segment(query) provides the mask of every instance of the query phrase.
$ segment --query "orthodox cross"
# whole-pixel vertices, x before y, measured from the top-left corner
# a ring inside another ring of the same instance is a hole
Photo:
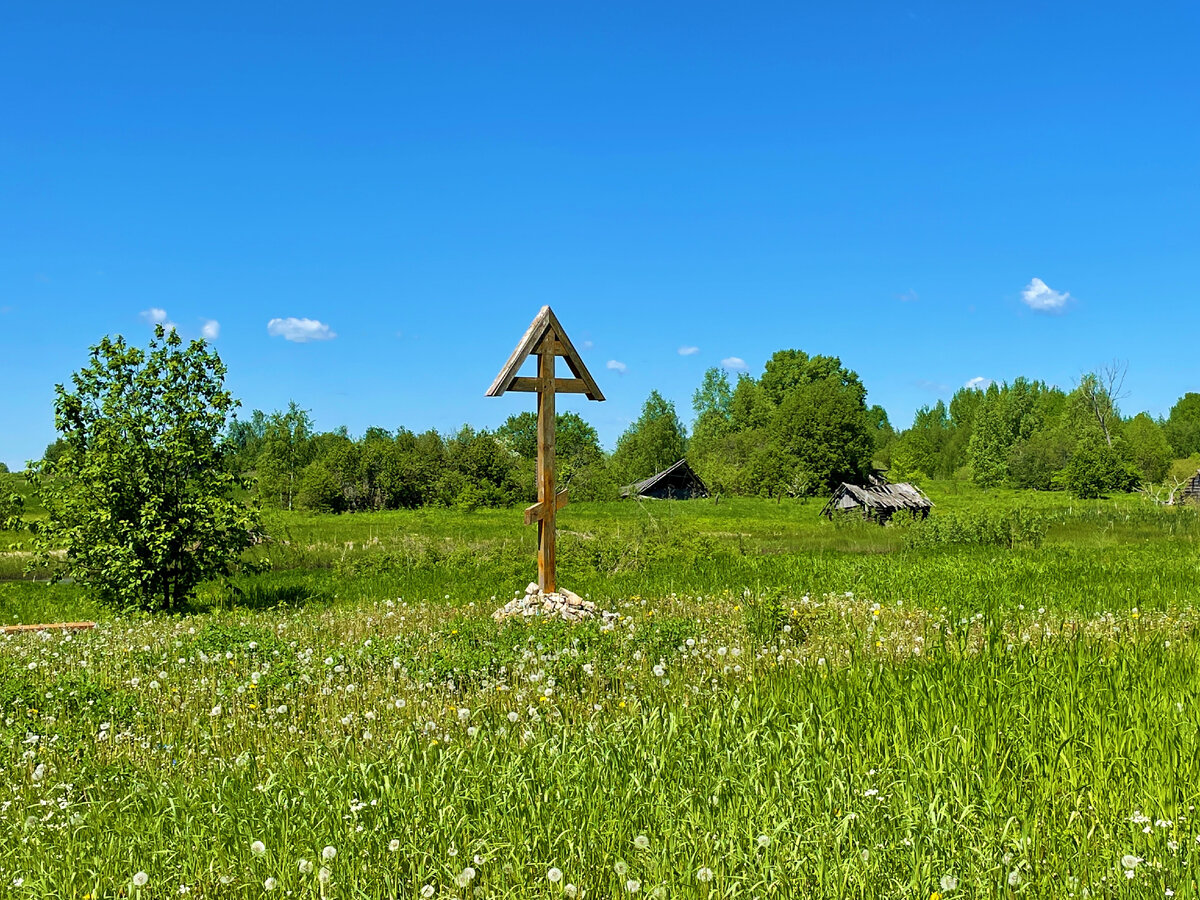
[[[556,591],[555,565],[555,531],[557,510],[567,504],[567,490],[556,491],[555,460],[556,393],[583,393],[591,400],[604,401],[603,395],[549,306],[544,305],[484,396],[497,397],[509,391],[536,392],[538,397],[537,414],[537,457],[536,474],[538,502],[525,510],[525,524],[538,523],[538,585],[544,594]],[[537,376],[532,378],[519,376],[519,370],[530,355],[537,357]],[[555,372],[556,357],[563,357],[574,378],[557,378]]]

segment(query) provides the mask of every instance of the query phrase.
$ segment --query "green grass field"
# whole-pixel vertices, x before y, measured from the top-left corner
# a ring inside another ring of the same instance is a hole
[[[534,537],[515,511],[413,511],[334,517],[287,515],[268,521],[273,540],[255,550],[271,570],[205,586],[187,615],[152,619],[99,609],[78,587],[20,580],[21,534],[0,534],[0,624],[96,618],[94,632],[0,636],[0,754],[10,776],[0,790],[0,896],[29,897],[639,897],[1195,897],[1200,876],[1200,640],[1200,517],[1192,510],[1156,510],[1139,496],[1081,503],[1057,494],[984,493],[948,483],[929,487],[942,523],[959,522],[932,544],[913,528],[819,521],[820,502],[733,501],[570,505],[561,516],[560,582],[621,615],[616,625],[494,624],[489,613],[531,579]],[[1013,509],[1033,518],[1038,534],[1005,545],[974,540]]]

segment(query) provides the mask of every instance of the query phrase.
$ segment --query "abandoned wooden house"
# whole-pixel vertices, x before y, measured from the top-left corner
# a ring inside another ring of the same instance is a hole
[[[649,499],[688,499],[707,498],[709,494],[707,487],[691,468],[685,459],[681,459],[670,467],[644,480],[621,489],[621,498],[626,499],[633,497]]]
[[[933,504],[918,488],[908,483],[890,483],[882,476],[872,475],[866,486],[843,483],[838,486],[820,513],[830,519],[836,513],[859,511],[864,518],[873,519],[884,525],[896,512],[907,511],[921,518],[927,517]]]
[[[1179,490],[1173,501],[1178,504],[1189,503],[1195,503],[1200,504],[1200,471],[1199,471],[1185,482]]]

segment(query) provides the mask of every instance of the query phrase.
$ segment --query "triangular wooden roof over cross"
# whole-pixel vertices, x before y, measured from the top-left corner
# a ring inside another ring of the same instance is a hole
[[[538,523],[538,584],[544,594],[556,591],[555,534],[557,510],[567,504],[567,491],[555,491],[555,428],[556,422],[555,393],[582,393],[592,400],[601,401],[605,398],[549,306],[543,306],[484,396],[497,397],[509,391],[537,392],[538,396],[537,432],[538,436],[537,473],[538,502],[525,510],[525,524]],[[538,373],[536,377],[522,377],[517,373],[530,355],[538,358]],[[556,378],[555,367],[558,356],[564,358],[574,378]]]
[[[541,354],[548,337],[552,342],[550,348],[555,356],[562,357],[575,377],[571,379],[556,379],[552,390],[557,393],[584,393],[590,400],[603,401],[604,397],[555,315],[549,306],[543,306],[484,396],[497,397],[509,391],[539,392],[538,378],[522,378],[517,375],[528,356]]]

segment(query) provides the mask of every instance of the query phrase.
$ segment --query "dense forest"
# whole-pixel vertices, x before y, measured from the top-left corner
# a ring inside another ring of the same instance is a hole
[[[649,476],[685,456],[714,493],[776,497],[821,495],[840,481],[860,481],[876,471],[894,480],[962,479],[986,487],[1062,489],[1087,498],[1180,479],[1200,469],[1200,393],[1186,393],[1162,420],[1143,413],[1126,417],[1119,408],[1125,371],[1118,365],[1084,375],[1071,391],[1026,379],[959,389],[950,400],[919,409],[908,429],[895,430],[881,406],[867,404],[867,391],[857,374],[835,358],[786,349],[773,354],[759,377],[710,368],[693,394],[693,423],[689,434],[674,404],[652,390],[635,422],[621,435],[612,454],[602,448],[595,429],[575,412],[557,416],[557,449],[560,478],[577,500],[617,498],[621,486]],[[231,424],[223,438],[226,463],[268,506],[334,512],[434,506],[501,506],[533,499],[537,418],[532,411],[514,415],[493,432],[465,426],[454,434],[373,427],[355,439],[344,428],[316,433],[311,416],[293,401],[285,411],[255,411]],[[46,449],[52,464],[58,443]]]

